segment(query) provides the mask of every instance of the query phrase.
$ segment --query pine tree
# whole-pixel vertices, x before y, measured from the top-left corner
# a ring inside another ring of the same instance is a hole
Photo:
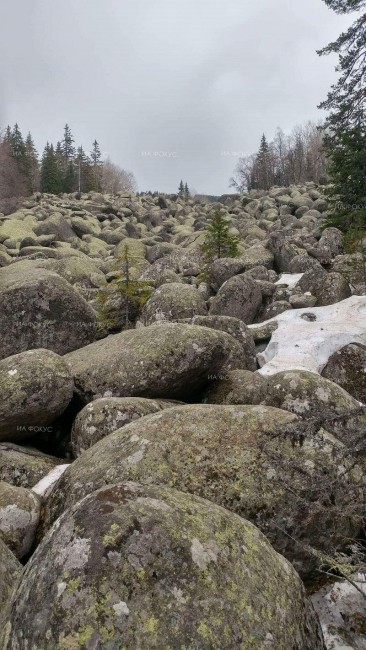
[[[38,188],[39,180],[39,166],[38,153],[35,146],[30,131],[27,136],[25,144],[26,154],[25,162],[26,168],[26,172],[28,191],[33,194]]]
[[[4,142],[11,146],[12,140],[12,131],[10,125],[8,125],[6,129],[6,130],[4,138]]]
[[[335,41],[319,52],[320,56],[335,53],[339,55],[339,64],[337,69],[341,74],[337,83],[333,85],[327,99],[319,107],[329,111],[325,124],[326,134],[324,139],[326,152],[330,160],[329,172],[333,185],[327,190],[332,200],[332,216],[328,222],[347,232],[349,237],[357,239],[357,231],[361,238],[366,226],[366,125],[366,11]],[[326,4],[339,14],[346,14],[366,7],[366,0],[325,0]]]
[[[181,180],[179,186],[178,192],[178,196],[183,197],[184,197],[184,185],[183,180]]]
[[[26,146],[23,137],[19,128],[18,124],[15,124],[11,135],[11,152],[14,159],[18,162],[20,166],[24,169],[25,164],[26,152]]]
[[[356,236],[356,232],[363,233],[366,229],[366,123],[361,124],[340,134],[332,143],[332,154],[329,169],[329,173],[333,182],[327,193],[331,199],[332,215],[327,221],[327,225],[331,225],[339,228],[348,233],[351,238]]]
[[[331,89],[326,100],[320,104],[320,108],[330,111],[325,124],[328,130],[329,136],[337,138],[337,131],[357,126],[359,122],[365,120],[366,109],[366,11],[351,26],[347,31],[342,33],[339,38],[318,52],[320,56],[336,53],[339,57],[339,64],[337,68],[341,75],[338,81]],[[348,14],[366,7],[366,0],[324,0],[328,7],[340,14]]]
[[[99,314],[99,324],[101,328],[111,331],[115,331],[121,328],[128,329],[139,314],[140,310],[147,301],[154,289],[149,282],[136,279],[136,267],[138,267],[140,260],[131,253],[129,245],[125,244],[123,248],[122,253],[116,260],[114,270],[117,276],[101,290],[98,296],[98,302],[100,307]]]
[[[41,165],[41,191],[45,193],[57,194],[62,191],[62,184],[56,158],[55,152],[52,144],[47,143],[43,153]]]
[[[263,133],[261,140],[259,150],[257,156],[256,163],[256,167],[257,187],[265,190],[269,190],[273,183],[272,166],[271,151],[265,135]]]
[[[209,264],[215,259],[223,257],[234,257],[238,255],[238,247],[239,241],[238,237],[230,233],[230,224],[223,216],[219,210],[216,210],[210,220],[207,230],[207,235],[204,244],[200,247],[205,257],[206,263]]]
[[[92,170],[91,160],[86,154],[82,146],[80,146],[77,151],[77,156],[76,160],[78,168],[78,191],[83,192],[88,192],[92,190],[94,186],[94,180]]]
[[[185,183],[184,188],[184,198],[188,200],[190,197],[190,193],[189,188],[187,183]]]
[[[95,139],[92,146],[92,150],[90,156],[91,162],[93,169],[93,185],[92,189],[98,192],[100,188],[101,183],[102,167],[102,157],[99,145]]]
[[[71,130],[67,123],[64,128],[64,135],[63,139],[61,143],[61,148],[65,163],[66,170],[69,162],[74,158],[75,154],[74,140],[72,135]]]

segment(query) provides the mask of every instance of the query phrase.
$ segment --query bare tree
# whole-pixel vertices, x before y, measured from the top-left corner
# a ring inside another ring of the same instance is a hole
[[[247,191],[251,189],[268,189],[269,184],[285,185],[303,183],[309,181],[319,182],[320,178],[326,174],[327,166],[327,161],[323,143],[324,133],[319,129],[319,125],[309,121],[304,125],[296,126],[288,137],[281,129],[277,130],[274,140],[266,145],[266,151],[263,151],[263,143],[258,153],[240,158],[235,170],[235,174],[231,181],[231,185],[239,191]]]
[[[137,183],[133,173],[125,170],[116,165],[108,158],[103,165],[102,182],[102,192],[110,194],[115,194],[122,191],[136,191],[137,187]]]

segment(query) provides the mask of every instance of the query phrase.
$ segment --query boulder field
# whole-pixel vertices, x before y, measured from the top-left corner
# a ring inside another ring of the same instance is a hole
[[[137,650],[163,649],[228,650],[322,650],[345,647],[362,633],[350,635],[340,624],[340,604],[330,605],[328,595],[338,593],[331,581],[315,594],[321,570],[331,573],[340,558],[366,563],[357,544],[364,538],[366,397],[366,304],[365,261],[361,252],[346,253],[341,231],[326,226],[328,204],[320,186],[306,184],[224,197],[219,202],[148,194],[32,195],[12,214],[0,218],[0,650]],[[211,216],[219,210],[239,242],[237,256],[207,260],[202,250]],[[355,612],[358,573],[337,596],[343,611]]]

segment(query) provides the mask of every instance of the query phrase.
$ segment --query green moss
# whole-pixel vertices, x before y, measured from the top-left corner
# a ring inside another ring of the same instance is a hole
[[[156,633],[159,625],[159,621],[155,617],[151,617],[146,621],[144,623],[144,631],[147,632],[152,633]]]
[[[89,625],[90,626],[87,626],[83,629],[79,629],[78,633],[78,637],[79,645],[82,646],[86,644],[88,642],[92,635],[94,631],[93,627]]]

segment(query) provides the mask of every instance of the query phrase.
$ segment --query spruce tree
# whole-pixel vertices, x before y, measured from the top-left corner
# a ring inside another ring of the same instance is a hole
[[[230,233],[230,224],[225,218],[219,210],[216,210],[210,219],[207,229],[207,235],[205,241],[201,247],[201,249],[204,254],[207,265],[218,258],[225,257],[234,257],[238,255],[238,247],[239,241],[238,237]]]
[[[361,123],[355,127],[338,134],[337,138],[332,141],[331,157],[329,171],[332,181],[327,193],[331,200],[332,215],[327,219],[327,224],[337,227],[346,232],[352,231],[351,237],[355,237],[357,230],[361,233],[366,230],[366,123]]]
[[[331,89],[326,100],[321,103],[320,108],[329,111],[325,124],[330,138],[337,138],[338,131],[357,126],[360,120],[365,120],[366,108],[366,11],[353,23],[347,31],[342,33],[339,38],[318,52],[320,56],[336,53],[339,57],[339,63],[337,69],[341,74],[339,80]],[[346,14],[366,8],[366,0],[324,0],[328,7],[340,14]]]
[[[257,155],[256,164],[257,187],[265,190],[269,190],[272,184],[271,155],[270,148],[265,135],[263,133],[261,140],[259,150]]]
[[[19,128],[18,124],[15,124],[11,136],[11,152],[14,159],[18,162],[20,166],[24,169],[25,165],[26,153],[26,146],[23,137]]]
[[[184,197],[184,185],[183,180],[181,180],[179,185],[178,192],[178,196],[183,197]]]
[[[69,161],[73,159],[75,155],[74,139],[72,135],[71,130],[67,123],[64,128],[64,135],[63,139],[61,143],[61,148],[65,163],[65,167],[67,168]]]
[[[93,189],[93,182],[92,173],[91,162],[89,158],[86,154],[82,146],[80,146],[77,151],[77,158],[76,156],[78,179],[78,192],[88,192]]]
[[[62,191],[62,184],[53,145],[47,142],[46,146],[43,153],[41,165],[41,191],[45,193],[57,194]]]
[[[366,11],[336,40],[319,52],[320,56],[335,53],[339,55],[339,64],[337,69],[341,74],[337,83],[332,86],[327,98],[319,107],[329,111],[325,124],[325,149],[330,161],[329,173],[332,181],[328,193],[332,201],[332,215],[327,224],[335,225],[347,232],[350,237],[356,237],[356,231],[362,238],[366,223],[366,177],[365,162],[366,88]],[[325,0],[326,4],[339,14],[346,14],[366,8],[366,0]]]
[[[26,154],[26,171],[27,183],[28,189],[30,193],[34,193],[38,189],[39,175],[39,165],[38,154],[33,140],[30,131],[27,136],[25,144]]]
[[[140,259],[134,256],[131,252],[129,245],[125,243],[121,254],[116,260],[114,267],[116,277],[109,283],[104,286],[99,293],[97,300],[100,308],[98,313],[100,328],[115,331],[119,329],[128,329],[139,314],[140,310],[147,301],[153,291],[151,284],[147,281],[136,279],[140,275],[140,271],[136,272],[140,263]]]
[[[101,183],[102,163],[102,157],[99,145],[96,139],[93,143],[91,152],[90,157],[93,170],[93,185],[92,189],[98,192],[100,188]]]
[[[61,191],[67,193],[72,193],[77,188],[77,178],[74,163],[75,154],[74,139],[70,128],[67,123],[64,128],[64,137],[60,144],[60,150],[57,151],[57,158],[59,162],[59,168],[61,162]],[[59,160],[59,152],[61,152],[62,156],[61,160]]]
[[[184,190],[184,198],[188,200],[190,197],[190,193],[189,188],[187,183],[185,183]]]

